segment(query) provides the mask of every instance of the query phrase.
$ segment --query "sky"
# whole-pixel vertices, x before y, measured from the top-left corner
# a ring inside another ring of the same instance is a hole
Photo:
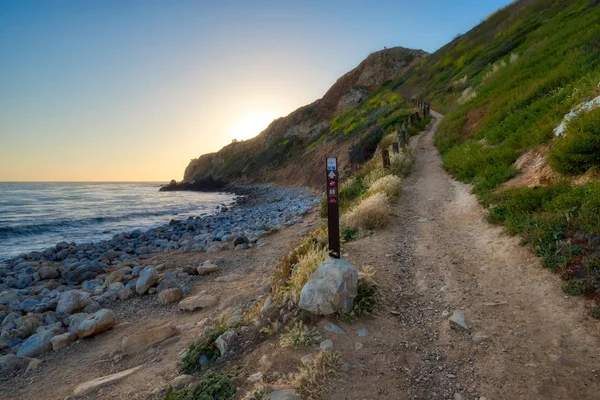
[[[359,64],[371,52],[395,46],[418,48],[433,52],[460,33],[465,33],[496,10],[508,4],[508,0],[486,0],[304,1],[100,0],[0,0],[0,181],[167,181],[181,178],[190,159],[218,150],[235,139],[243,140],[256,135],[273,120],[321,97],[339,77]]]

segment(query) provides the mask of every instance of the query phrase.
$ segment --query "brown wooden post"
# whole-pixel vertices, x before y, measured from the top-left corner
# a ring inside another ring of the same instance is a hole
[[[340,241],[339,216],[338,176],[337,158],[326,158],[326,179],[327,183],[326,190],[328,213],[328,235],[329,253],[330,257],[339,259],[341,254]]]
[[[398,128],[397,133],[400,146],[400,147],[404,148],[405,146],[405,142],[404,133],[401,125],[399,125]],[[408,123],[407,119],[404,123]]]
[[[386,168],[386,169],[390,167],[390,158],[389,151],[386,149],[382,149],[382,155],[383,163],[383,167]]]
[[[399,153],[399,143],[397,142],[393,142],[392,145],[393,153]]]

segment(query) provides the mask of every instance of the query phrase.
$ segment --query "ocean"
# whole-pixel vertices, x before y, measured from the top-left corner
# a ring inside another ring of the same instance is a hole
[[[4,260],[24,253],[43,250],[61,241],[81,243],[110,239],[113,235],[126,231],[140,229],[144,230],[167,223],[173,218],[182,219],[203,214],[213,214],[221,204],[231,204],[234,198],[233,194],[183,191],[175,192],[158,192],[160,185],[156,183],[0,183],[0,260]]]

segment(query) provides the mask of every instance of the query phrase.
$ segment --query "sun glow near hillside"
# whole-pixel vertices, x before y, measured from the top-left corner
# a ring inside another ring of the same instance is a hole
[[[230,131],[231,139],[242,140],[246,140],[256,136],[266,128],[277,116],[271,112],[252,112],[243,115],[235,122]]]

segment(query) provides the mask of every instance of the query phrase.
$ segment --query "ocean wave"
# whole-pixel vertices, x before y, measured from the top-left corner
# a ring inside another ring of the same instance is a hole
[[[159,217],[163,216],[189,212],[193,210],[192,208],[189,209],[175,209],[147,212],[131,213],[118,216],[100,217],[95,217],[87,218],[35,224],[30,224],[11,226],[0,226],[0,239],[6,239],[10,238],[31,236],[63,231],[67,228],[72,228],[89,227],[95,225],[106,223],[114,223],[147,217]]]

